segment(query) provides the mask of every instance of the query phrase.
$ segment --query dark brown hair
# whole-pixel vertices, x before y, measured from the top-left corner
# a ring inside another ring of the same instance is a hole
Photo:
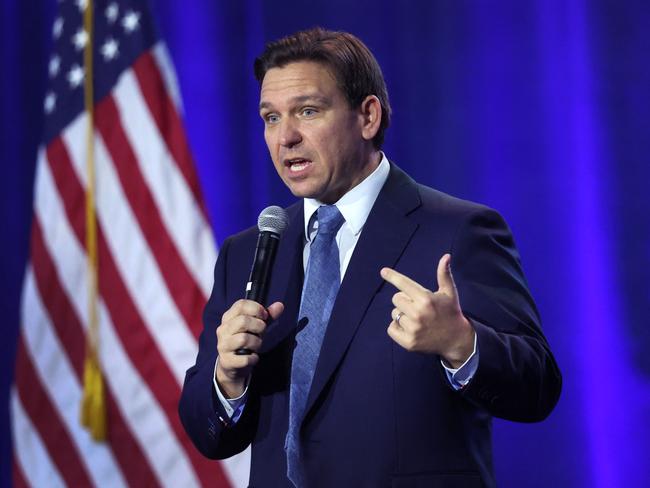
[[[386,86],[381,69],[373,55],[361,40],[349,33],[325,30],[321,28],[314,28],[309,30],[301,31],[267,44],[264,51],[254,62],[254,71],[256,79],[261,84],[268,70],[277,67],[283,67],[292,62],[301,61],[312,61],[324,64],[333,74],[350,105],[354,108],[359,107],[362,101],[369,95],[377,96],[383,109],[380,127],[372,142],[375,148],[380,149],[383,143],[385,129],[389,126],[391,111]]]

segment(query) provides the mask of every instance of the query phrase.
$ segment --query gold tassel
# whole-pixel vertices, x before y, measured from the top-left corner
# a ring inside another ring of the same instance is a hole
[[[85,108],[88,116],[87,139],[87,161],[88,187],[86,193],[86,243],[88,258],[88,269],[89,291],[88,296],[89,318],[89,325],[86,343],[86,355],[84,365],[83,390],[80,412],[80,419],[81,425],[88,429],[93,439],[98,442],[106,441],[107,435],[107,421],[106,406],[103,379],[99,359],[99,326],[97,314],[98,286],[98,270],[97,235],[95,209],[94,132],[93,62],[92,53],[94,39],[93,26],[93,0],[88,0],[84,16],[84,28],[88,35],[88,41],[84,48],[84,61],[85,69],[84,88]]]
[[[92,346],[88,345],[88,352],[86,355],[84,366],[84,376],[83,395],[81,407],[81,424],[88,429],[93,439],[98,442],[105,441],[107,436],[106,406],[105,402],[103,378],[98,360],[97,355]]]

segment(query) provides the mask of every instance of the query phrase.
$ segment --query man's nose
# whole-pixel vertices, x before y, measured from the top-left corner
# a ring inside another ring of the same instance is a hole
[[[290,119],[286,119],[281,122],[280,133],[280,145],[287,147],[292,147],[298,144],[302,141],[302,137],[300,132],[297,126],[296,122]]]

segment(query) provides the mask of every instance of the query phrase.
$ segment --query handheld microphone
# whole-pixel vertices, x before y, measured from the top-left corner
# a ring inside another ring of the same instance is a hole
[[[288,216],[283,208],[276,206],[271,206],[264,209],[258,217],[258,225],[259,233],[254,257],[249,279],[246,288],[245,298],[256,301],[265,307],[274,263],[280,238],[288,223]],[[246,348],[240,348],[234,352],[238,355],[249,355],[253,352]]]

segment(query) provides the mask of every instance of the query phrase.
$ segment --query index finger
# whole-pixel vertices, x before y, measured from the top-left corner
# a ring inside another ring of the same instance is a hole
[[[391,268],[386,267],[381,269],[380,274],[382,278],[393,285],[401,291],[407,294],[412,299],[427,290],[418,283],[407,276]]]
[[[245,299],[240,299],[231,306],[222,316],[222,323],[231,320],[235,317],[240,315],[244,315],[258,318],[265,321],[268,317],[268,312],[262,305],[254,301]]]

